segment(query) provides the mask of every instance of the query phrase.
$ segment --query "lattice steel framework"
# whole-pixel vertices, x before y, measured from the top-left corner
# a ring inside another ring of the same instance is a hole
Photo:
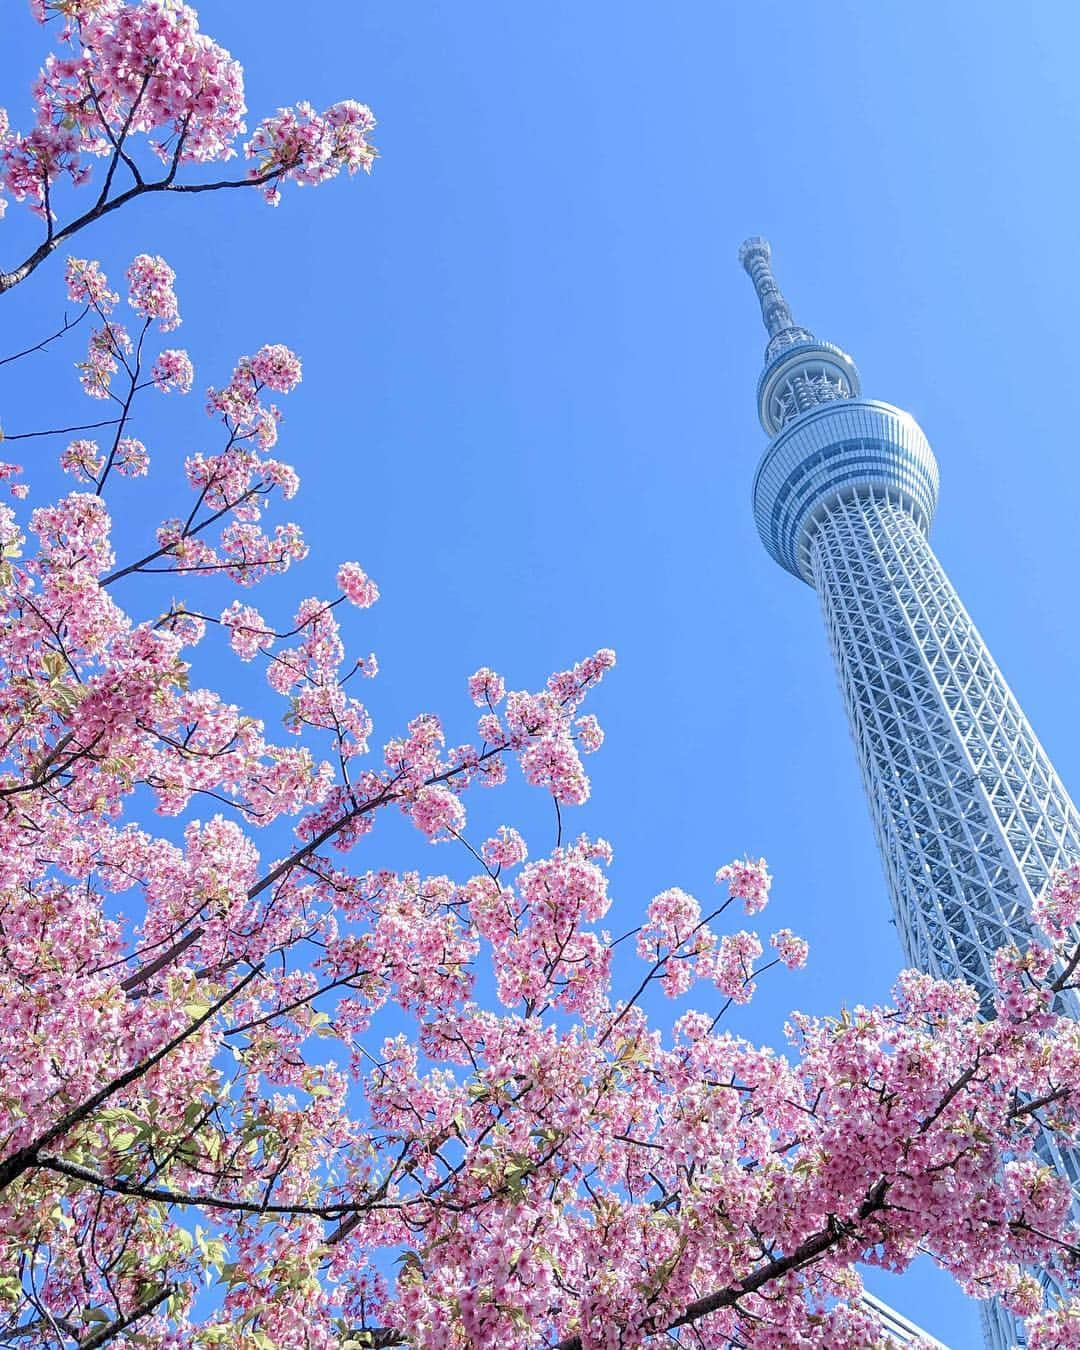
[[[1080,816],[927,541],[939,489],[936,459],[915,419],[891,405],[861,398],[858,371],[848,354],[796,325],[771,271],[769,244],[755,237],[743,244],[739,257],[755,284],[769,338],[758,388],[758,416],[771,439],[754,478],[754,514],[763,543],[779,565],[813,586],[819,594],[904,951],[914,965],[937,976],[968,979],[992,1014],[992,955],[999,947],[1029,940],[1031,904],[1055,869],[1080,857]],[[1022,1328],[997,1305],[983,1305],[984,1335],[991,1350],[1023,1344]],[[1080,1161],[1044,1136],[1039,1151],[1080,1190]]]
[[[1080,817],[923,533],[904,506],[873,488],[837,499],[819,521],[811,548],[812,577],[821,601],[904,949],[912,964],[946,978],[965,977],[992,1004],[991,956],[1000,947],[1028,936],[1030,902],[1056,867],[1080,854]]]

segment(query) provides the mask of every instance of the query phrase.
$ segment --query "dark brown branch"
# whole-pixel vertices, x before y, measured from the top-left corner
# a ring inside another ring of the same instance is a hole
[[[148,1315],[176,1292],[176,1286],[166,1284],[144,1299],[129,1311],[79,1342],[78,1350],[96,1350],[113,1339],[135,1323]]]
[[[824,1229],[808,1238],[787,1256],[768,1261],[742,1280],[693,1302],[678,1316],[665,1324],[646,1328],[647,1334],[655,1334],[688,1326],[719,1310],[736,1306],[739,1300],[790,1273],[807,1266],[850,1236],[852,1227],[884,1209],[888,1183],[883,1177],[869,1192],[851,1224],[832,1222]],[[572,1335],[558,1342],[553,1350],[582,1350],[581,1336]]]
[[[116,425],[119,419],[109,419],[92,423],[26,433],[10,434],[5,434],[4,441],[14,441],[58,435],[66,435],[74,432],[101,428]]]
[[[9,272],[0,272],[0,294],[13,288],[28,277],[63,242],[89,225],[143,195],[163,192],[192,193],[262,186],[281,177],[290,166],[278,166],[273,169],[242,180],[223,180],[207,183],[177,183],[172,180],[172,172],[167,178],[151,182],[139,182],[111,199],[103,202],[99,199],[93,207],[59,230],[50,231],[49,235],[24,261]]]
[[[204,931],[203,927],[199,926],[178,940],[157,958],[121,982],[121,988],[129,992],[153,976],[159,970],[170,964],[198,939]]]
[[[6,357],[0,358],[0,367],[11,363],[23,357],[46,349],[48,345],[76,327],[86,316],[90,310],[90,306],[86,305],[76,319],[70,322],[65,314],[62,327],[41,341],[20,351]],[[13,437],[5,437],[5,439],[18,439]]]
[[[146,564],[171,553],[176,546],[176,542],[160,547],[137,561],[114,571],[102,579],[99,584],[104,588],[125,576],[146,569]],[[185,539],[194,537],[227,513],[246,502],[250,497],[264,490],[261,482],[245,491],[235,501],[231,501],[213,513],[193,528],[185,530],[181,538]],[[201,567],[195,566],[188,569],[159,569],[172,571],[179,570],[215,570],[205,565]]]
[[[1078,943],[1068,963],[1051,986],[1051,990],[1056,993],[1060,992],[1066,988],[1070,979],[1080,965],[1080,943]]]
[[[221,998],[153,1054],[116,1077],[86,1100],[69,1110],[56,1122],[35,1139],[12,1154],[0,1164],[0,1193],[20,1176],[37,1165],[39,1155],[77,1124],[88,1117],[111,1097],[143,1076],[199,1030],[246,987],[264,969],[261,962],[226,992]]]
[[[370,1207],[370,1200],[313,1205],[307,1204],[276,1204],[230,1198],[225,1196],[193,1193],[146,1185],[117,1178],[108,1178],[88,1167],[49,1155],[40,1155],[34,1167],[52,1171],[111,1193],[177,1206],[194,1207],[260,1214],[306,1215],[331,1220],[347,1214],[362,1212]]]

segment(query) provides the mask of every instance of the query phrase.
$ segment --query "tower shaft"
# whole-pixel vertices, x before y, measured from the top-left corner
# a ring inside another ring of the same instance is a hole
[[[1057,868],[1080,854],[1080,817],[927,540],[907,510],[874,489],[834,504],[819,521],[810,551],[813,582],[819,594],[905,955],[917,967],[942,978],[964,978],[975,986],[988,1010],[993,1000],[992,956],[1002,945],[1030,940],[1030,904]]]

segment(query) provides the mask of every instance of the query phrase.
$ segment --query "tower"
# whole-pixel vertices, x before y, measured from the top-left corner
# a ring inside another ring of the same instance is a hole
[[[939,485],[938,465],[923,431],[909,414],[889,404],[861,397],[859,374],[849,355],[797,325],[771,271],[769,244],[751,237],[740,248],[739,259],[753,281],[769,336],[758,391],[758,416],[770,440],[755,474],[752,505],[760,537],[774,561],[818,592],[891,897],[894,918],[907,959],[925,972],[970,981],[990,1008],[993,991],[991,960],[997,948],[1029,939],[1031,903],[1056,868],[1080,856],[1080,817],[928,542]],[[983,1305],[984,1333],[991,1350],[1007,1350],[1019,1337],[1012,1319],[996,1306]],[[1043,1152],[1078,1188],[1080,1165],[1045,1139]]]

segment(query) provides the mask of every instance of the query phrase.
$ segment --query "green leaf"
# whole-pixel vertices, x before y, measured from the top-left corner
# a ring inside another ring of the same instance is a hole
[[[57,680],[66,672],[67,664],[62,654],[52,650],[46,650],[42,656],[42,663],[50,680]]]

